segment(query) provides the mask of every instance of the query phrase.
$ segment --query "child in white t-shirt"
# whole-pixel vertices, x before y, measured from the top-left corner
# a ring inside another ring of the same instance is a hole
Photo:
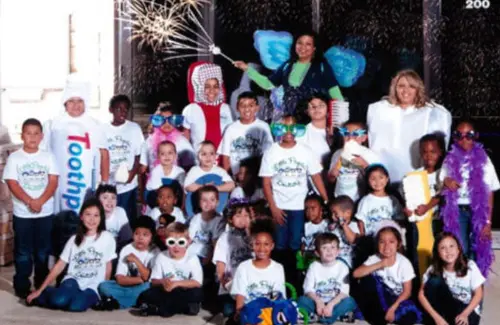
[[[261,157],[266,150],[272,145],[273,141],[271,133],[268,124],[256,118],[259,107],[257,98],[255,94],[251,92],[244,92],[238,96],[238,111],[240,115],[239,119],[228,126],[224,132],[223,138],[218,150],[218,154],[222,156],[222,166],[226,171],[231,172],[233,176],[237,174],[242,160],[254,157]]]
[[[339,247],[340,251],[338,257],[338,259],[345,263],[350,270],[353,266],[354,250],[356,243],[360,237],[364,236],[364,225],[362,221],[357,220],[353,220],[355,205],[352,199],[346,195],[342,195],[330,202],[329,207],[331,214],[332,221],[327,229],[339,238]]]
[[[111,310],[120,308],[124,309],[129,308],[135,305],[139,295],[150,287],[150,275],[154,260],[159,251],[158,249],[153,249],[153,237],[155,233],[155,223],[149,216],[140,216],[135,222],[134,227],[133,242],[124,247],[121,251],[119,256],[117,269],[115,277],[116,281],[106,281],[101,283],[98,288],[101,297],[101,301],[97,309],[104,310]]]
[[[264,195],[261,186],[261,182],[258,174],[260,167],[261,157],[254,157],[248,159],[242,160],[240,163],[239,170],[235,178],[237,185],[231,193],[230,198],[233,199],[245,199],[249,201],[254,202],[264,199]]]
[[[15,264],[14,289],[17,296],[23,299],[31,292],[30,276],[33,270],[33,264],[35,264],[34,284],[35,288],[39,288],[48,273],[48,260],[51,249],[51,232],[53,220],[54,206],[53,196],[56,190],[59,175],[54,156],[50,153],[40,150],[39,145],[43,138],[42,125],[37,119],[28,119],[23,122],[21,137],[23,141],[23,147],[9,156],[3,172],[3,179],[12,194],[13,208],[13,221],[15,248],[14,254]]]
[[[366,184],[364,175],[364,171],[369,165],[374,164],[380,161],[375,153],[365,146],[368,140],[367,131],[365,124],[360,122],[348,121],[339,130],[344,142],[344,148],[338,150],[333,154],[330,165],[328,176],[330,182],[335,182],[335,189],[334,196],[347,195],[356,203],[360,197],[364,195],[366,188]],[[350,146],[354,148],[353,152],[346,155],[345,148]]]
[[[159,164],[154,167],[150,173],[146,186],[146,190],[149,191],[156,190],[163,185],[163,179],[169,179],[175,181],[183,188],[186,175],[185,170],[176,165],[177,157],[176,147],[174,143],[168,140],[164,140],[158,146],[158,154]]]
[[[166,230],[167,237],[166,241],[167,251],[157,255],[151,274],[151,288],[141,293],[137,301],[139,308],[139,312],[141,316],[159,315],[163,317],[170,317],[177,314],[197,315],[200,309],[200,304],[203,297],[202,282],[203,284],[203,271],[199,261],[198,257],[189,255],[187,251],[191,241],[188,233],[189,231],[187,226],[176,222],[169,225]]]
[[[245,200],[234,199],[229,202],[227,207],[224,212],[225,219],[228,223],[228,228],[219,238],[215,246],[212,262],[216,265],[216,273],[219,284],[219,293],[220,299],[223,305],[223,316],[228,317],[233,315],[235,311],[235,304],[234,300],[229,294],[234,275],[239,264],[252,257],[252,251],[249,232],[250,224],[250,208],[248,202]]]
[[[122,247],[129,243],[132,238],[132,230],[127,217],[125,210],[117,205],[117,190],[115,186],[102,184],[96,189],[96,196],[101,203],[104,209],[106,217],[106,230],[112,234],[117,243],[117,251],[120,251]]]
[[[219,194],[216,187],[212,185],[206,185],[199,189],[199,201],[201,212],[192,217],[189,223],[189,234],[192,239],[192,243],[189,248],[189,254],[197,256],[201,259],[203,266],[208,265],[212,260],[215,243],[224,230],[224,222],[222,217],[216,211],[219,199]]]
[[[388,323],[407,324],[420,324],[422,319],[421,313],[411,299],[412,289],[412,280],[415,276],[415,272],[410,261],[406,257],[399,253],[402,247],[402,237],[401,230],[395,222],[390,220],[384,220],[379,226],[375,238],[377,254],[371,256],[359,267],[353,273],[354,278],[361,279],[355,297],[359,307],[366,321],[371,324],[384,324]]]
[[[240,313],[244,312],[245,305],[260,297],[265,297],[271,299],[278,296],[286,299],[285,282],[285,278],[283,266],[271,259],[271,254],[274,247],[273,232],[273,223],[269,220],[259,220],[251,225],[251,233],[253,245],[254,259],[247,260],[241,263],[236,270],[232,284],[231,293],[235,298],[236,302],[236,310],[235,319],[239,318]]]
[[[137,194],[138,181],[137,176],[140,166],[139,162],[141,150],[144,140],[143,132],[138,124],[127,119],[131,105],[130,99],[125,95],[116,95],[111,98],[109,105],[109,111],[113,116],[113,120],[109,123],[105,125],[105,133],[110,159],[110,183],[116,185],[118,195],[117,200],[117,204],[125,210],[130,221],[135,220],[137,215]],[[128,172],[126,181],[120,180],[118,181],[115,176],[118,170],[123,164]]]
[[[431,265],[424,274],[419,294],[419,300],[426,313],[424,324],[434,323],[439,324],[459,324],[480,325],[481,303],[483,296],[485,279],[475,262],[467,259],[460,244],[458,237],[448,232],[443,232],[435,239],[433,260]]]
[[[315,251],[321,261],[315,261],[309,266],[303,286],[304,291],[304,295],[298,299],[298,308],[304,308],[310,316],[310,323],[319,318],[319,322],[327,324],[332,324],[342,317],[353,312],[356,307],[356,303],[353,298],[349,296],[349,269],[345,264],[337,259],[339,252],[339,239],[336,235],[329,233],[321,233],[316,236],[315,245]]]
[[[163,185],[156,191],[156,195],[157,207],[153,208],[149,214],[151,218],[155,221],[157,228],[159,225],[159,218],[162,214],[166,214],[170,215],[174,217],[176,222],[186,223],[186,219],[184,213],[180,208],[176,206],[178,199],[176,195],[176,191],[172,185]]]
[[[223,184],[215,186],[219,192],[230,192],[235,188],[235,183],[229,175],[223,168],[216,166],[216,149],[213,143],[209,141],[202,141],[199,145],[198,157],[200,165],[198,166],[194,166],[188,173],[185,180],[184,187],[187,192],[195,192],[204,186],[195,182],[201,177],[208,174],[214,174],[220,176],[222,179]]]
[[[60,309],[75,312],[82,312],[95,305],[99,300],[97,288],[100,283],[110,279],[112,268],[111,261],[116,258],[116,244],[112,235],[105,230],[105,214],[102,206],[98,199],[93,198],[84,202],[80,214],[80,222],[78,226],[77,233],[68,240],[58,260],[40,287],[26,298],[27,305],[33,305],[54,309]],[[57,288],[49,287],[64,270],[68,266],[67,272],[61,283]]]
[[[272,125],[273,134],[281,139],[264,153],[259,174],[262,178],[264,194],[269,204],[272,215],[277,225],[276,248],[281,251],[292,250],[288,256],[283,256],[281,260],[294,263],[295,252],[300,249],[302,235],[304,223],[304,204],[308,189],[308,176],[312,177],[313,182],[325,202],[328,198],[321,176],[322,168],[320,162],[308,147],[296,142],[295,138],[303,135],[304,130],[303,125],[297,125],[294,117],[285,115],[280,122]],[[285,263],[285,270],[290,270]],[[291,268],[296,269],[294,264]]]

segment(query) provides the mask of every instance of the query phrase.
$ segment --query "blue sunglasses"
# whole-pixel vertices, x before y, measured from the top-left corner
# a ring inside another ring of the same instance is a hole
[[[348,131],[347,128],[341,127],[343,128],[339,128],[339,130],[340,134],[344,137],[359,137],[367,134],[367,130],[363,129],[358,129],[354,130],[351,132]]]
[[[162,126],[167,122],[174,127],[179,127],[183,125],[184,117],[183,115],[172,115],[168,117],[165,117],[161,115],[157,114],[150,116],[150,122],[152,126],[158,128]]]

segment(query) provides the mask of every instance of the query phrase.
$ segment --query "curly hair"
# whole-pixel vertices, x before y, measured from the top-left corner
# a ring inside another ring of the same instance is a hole
[[[429,101],[425,91],[425,87],[423,82],[420,76],[413,70],[400,70],[396,75],[391,81],[389,91],[389,95],[383,98],[388,100],[391,104],[395,105],[399,105],[400,102],[397,96],[396,87],[397,89],[397,84],[402,77],[406,78],[411,87],[416,89],[417,91],[414,105],[418,108],[425,106]]]

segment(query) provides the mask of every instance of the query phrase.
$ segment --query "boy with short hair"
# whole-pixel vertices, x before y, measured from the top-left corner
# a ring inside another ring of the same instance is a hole
[[[130,223],[133,223],[137,216],[137,191],[138,183],[137,176],[140,165],[139,161],[144,138],[141,128],[138,124],[127,119],[131,106],[131,100],[125,95],[116,95],[111,98],[109,105],[109,111],[113,116],[113,120],[105,125],[105,132],[107,147],[110,157],[110,182],[116,185],[117,191],[117,204],[125,210]],[[126,166],[128,173],[126,182],[118,181],[115,177],[118,170],[122,165]]]
[[[43,282],[48,273],[48,260],[51,249],[51,240],[52,222],[54,210],[54,201],[53,196],[57,187],[59,173],[53,154],[40,150],[39,145],[43,138],[42,125],[38,120],[31,118],[24,121],[21,136],[23,143],[23,147],[10,155],[4,169],[3,178],[12,194],[13,206],[13,226],[15,234],[15,249],[14,254],[15,264],[14,287],[16,295],[22,299],[26,298],[31,291],[31,283],[29,278],[35,265],[34,285],[37,289]]]
[[[239,119],[228,126],[224,133],[221,144],[218,149],[218,154],[222,156],[222,166],[227,172],[231,171],[233,176],[237,174],[242,160],[254,157],[260,157],[273,143],[273,139],[268,124],[256,118],[259,108],[257,96],[251,92],[244,92],[238,96],[238,101],[237,106],[239,114]]]
[[[153,238],[156,232],[154,220],[147,216],[141,216],[136,220],[133,236],[133,242],[124,247],[120,253],[115,277],[116,281],[106,281],[101,283],[98,288],[101,299],[98,309],[105,310],[111,310],[120,308],[124,309],[129,308],[136,304],[137,299],[141,293],[150,287],[150,279],[151,271],[155,257],[159,253],[159,249],[153,249]]]
[[[356,304],[353,298],[349,296],[349,270],[345,264],[336,259],[339,253],[339,238],[333,234],[327,233],[322,233],[317,236],[315,241],[316,253],[320,260],[312,263],[307,272],[303,287],[305,296],[299,297],[298,306],[305,309],[309,313],[311,320],[319,318],[320,323],[332,324],[340,318],[351,312],[356,308]]]
[[[170,317],[177,314],[197,315],[199,311],[203,293],[201,286],[203,282],[203,272],[198,257],[187,254],[187,249],[191,242],[189,235],[189,230],[187,226],[180,223],[176,222],[167,226],[166,231],[167,240],[166,238],[167,252],[159,254],[156,259],[155,264],[151,273],[151,281],[152,287],[141,294],[138,299],[139,310],[142,316],[157,315],[164,317]]]

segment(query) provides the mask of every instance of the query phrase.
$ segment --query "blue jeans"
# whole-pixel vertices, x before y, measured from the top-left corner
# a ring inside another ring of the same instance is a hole
[[[300,249],[301,243],[301,239],[303,235],[305,218],[304,210],[283,210],[286,214],[285,221],[285,225],[276,225],[275,237],[276,245],[277,250],[291,249],[295,251]]]
[[[135,305],[138,297],[144,291],[150,288],[150,284],[149,282],[138,285],[132,286],[123,286],[119,285],[116,281],[106,281],[99,284],[98,290],[101,296],[112,297],[116,299],[120,303],[120,308],[124,309],[129,308]]]
[[[123,208],[126,212],[129,222],[130,225],[133,226],[137,217],[137,211],[138,213],[137,204],[137,188],[136,188],[132,190],[124,193],[119,194],[117,197],[117,206],[119,206]]]
[[[94,290],[90,289],[81,290],[76,280],[74,279],[67,279],[61,283],[59,287],[56,288],[52,287],[47,287],[37,299],[34,303],[40,306],[53,309],[58,309],[75,312],[81,312],[85,311],[94,305],[99,301],[99,297]]]
[[[459,214],[460,236],[461,238],[463,251],[465,256],[469,258],[473,259],[473,253],[471,249],[471,235],[472,229],[471,220],[472,214],[470,208],[470,206],[466,205],[459,205]]]
[[[15,235],[14,240],[14,253],[15,265],[14,286],[15,291],[18,296],[23,297],[30,293],[31,287],[30,277],[33,270],[34,263],[34,284],[37,289],[42,284],[48,273],[48,259],[51,252],[51,236],[53,221],[53,216],[37,218],[21,218],[13,216],[13,226]]]
[[[323,324],[332,324],[336,321],[342,316],[346,315],[346,314],[355,310],[357,306],[355,300],[351,297],[345,297],[341,301],[334,306],[331,317],[320,317],[319,322]],[[306,296],[301,296],[298,301],[298,307],[303,308],[310,314],[316,314],[316,303],[310,298]]]

